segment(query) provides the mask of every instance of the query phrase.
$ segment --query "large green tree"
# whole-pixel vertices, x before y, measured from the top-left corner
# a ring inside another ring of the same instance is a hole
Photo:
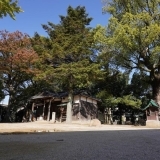
[[[0,18],[2,18],[8,15],[13,19],[15,19],[15,13],[23,12],[22,11],[22,10],[18,5],[18,1],[16,0],[0,0]]]
[[[143,72],[139,73],[135,72],[132,76],[132,77],[129,87],[130,92],[137,98],[141,99],[143,97],[147,97],[145,96],[150,95],[151,89],[151,88],[148,82],[149,82],[149,77],[145,74]]]
[[[88,27],[92,19],[92,18],[88,17],[85,7],[79,6],[75,8],[69,6],[67,9],[67,16],[60,16],[60,24],[54,24],[49,21],[47,25],[43,25],[43,29],[44,28],[48,34],[48,38],[41,37],[37,35],[34,37],[35,43],[39,42],[41,44],[39,45],[34,44],[36,51],[40,54],[41,60],[40,66],[43,70],[43,76],[48,80],[54,81],[58,82],[57,86],[62,86],[69,94],[68,98],[67,111],[67,122],[70,123],[71,121],[71,111],[73,91],[76,88],[86,87],[90,86],[94,79],[98,78],[101,74],[101,72],[98,63],[96,63],[96,52],[94,46],[94,37],[93,39],[94,34],[93,30],[89,27]]]
[[[125,1],[119,0],[107,0],[103,10],[111,14],[111,17],[108,23],[107,29],[105,33],[106,38],[105,39],[105,43],[108,49],[108,53],[112,53],[113,57],[115,63],[122,67],[130,71],[136,69],[145,72],[149,76],[150,80],[150,84],[152,87],[153,100],[154,98],[160,105],[160,0],[123,0]],[[102,27],[100,30],[102,31]]]
[[[127,74],[125,73],[118,73],[113,76],[107,76],[101,83],[97,83],[95,87],[99,89],[99,92],[97,92],[97,97],[101,99],[102,100],[102,104],[104,109],[108,107],[109,107],[113,108],[122,105],[120,106],[130,107],[134,109],[136,108],[140,108],[141,106],[141,101],[140,96],[138,97],[137,98],[131,89],[137,86],[129,84],[129,78]]]

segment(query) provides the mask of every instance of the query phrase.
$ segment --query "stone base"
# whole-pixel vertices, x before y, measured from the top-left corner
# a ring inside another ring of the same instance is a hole
[[[160,127],[160,121],[156,120],[147,120],[146,122],[146,126],[149,127]]]
[[[43,121],[43,117],[41,116],[39,117],[37,117],[37,121]]]
[[[97,119],[93,119],[90,121],[90,125],[88,126],[93,126],[100,127],[101,126],[101,122]]]

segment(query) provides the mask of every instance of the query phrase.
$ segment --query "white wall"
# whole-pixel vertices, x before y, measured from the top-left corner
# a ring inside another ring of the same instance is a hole
[[[79,103],[79,96],[74,96],[74,100],[73,103]]]
[[[92,99],[93,98],[83,96],[79,97],[81,96],[78,95],[74,96],[73,103],[79,103],[79,100],[85,101],[95,104],[97,104],[97,101]],[[68,102],[68,97],[67,97],[63,99],[62,98],[62,103],[64,103]]]
[[[82,97],[82,95],[80,99],[84,101],[86,101],[86,97]]]
[[[85,101],[95,104],[97,104],[97,101],[92,99],[93,98],[82,96],[79,98],[79,96],[75,96],[74,99],[74,103],[79,103],[79,99]]]

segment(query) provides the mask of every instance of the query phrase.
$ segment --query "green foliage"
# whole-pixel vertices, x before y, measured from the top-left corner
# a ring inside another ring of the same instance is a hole
[[[53,86],[49,84],[45,81],[34,81],[32,78],[34,77],[30,77],[30,80],[29,80],[25,82],[27,84],[23,86],[21,86],[21,88],[15,93],[17,93],[14,97],[16,100],[14,104],[14,109],[17,109],[17,107],[22,106],[26,106],[26,105],[29,101],[30,98],[38,93],[46,91],[46,90],[49,91],[51,90],[52,92]]]
[[[108,96],[105,100],[105,102],[106,106],[104,107],[109,107],[114,108],[120,104],[120,105],[133,108],[134,109],[142,108],[141,107],[141,105],[142,103],[140,99],[136,99],[134,96],[130,95],[125,95],[127,96],[124,96],[116,98],[112,96]]]
[[[149,84],[149,78],[146,74],[141,72],[142,73],[137,73],[135,72],[132,77],[131,82],[131,84],[129,86],[129,90],[131,91],[132,95],[133,95],[137,98],[141,98],[147,96],[147,94],[148,94],[151,92],[151,88]]]
[[[159,60],[158,56],[159,52],[159,36],[160,31],[159,20],[159,1],[148,1],[148,3],[144,1],[126,1],[122,3],[118,0],[111,2],[107,7],[107,11],[111,13],[112,16],[109,22],[107,32],[106,31],[107,38],[106,36],[107,45],[112,45],[112,51],[118,56],[117,60],[121,61],[121,66],[128,69],[132,69],[137,68],[149,72],[154,71],[158,69]],[[111,9],[114,8],[114,12],[113,9]]]
[[[136,99],[134,96],[130,95],[128,95],[121,97],[117,98],[116,103],[119,104],[119,103],[123,105],[132,107],[133,108],[140,108],[142,103],[140,99]]]
[[[105,109],[107,107],[111,107],[113,108],[120,105],[122,106],[129,107],[134,108],[132,109],[140,108],[141,104],[142,104],[140,95],[138,96],[136,95],[140,92],[136,92],[139,87],[141,92],[140,93],[146,94],[145,91],[149,88],[142,88],[141,86],[137,86],[137,84],[136,82],[131,84],[129,84],[129,78],[127,74],[125,73],[120,73],[112,76],[107,76],[105,80],[103,82],[99,83],[97,83],[96,87],[98,87],[99,91],[98,93],[97,91],[97,97],[101,99],[102,101],[102,105]],[[140,84],[142,83],[137,83]]]
[[[142,101],[139,99],[138,99],[131,95],[127,95],[120,97],[116,97],[118,98],[111,96],[113,95],[108,95],[107,92],[103,91],[101,92],[96,96],[102,99],[103,100],[103,104],[101,104],[105,107],[103,108],[109,107],[113,108],[119,105],[120,103],[123,106],[130,107],[134,109],[139,108],[141,108]]]
[[[160,59],[159,55],[160,49],[160,42],[159,38],[160,30],[160,14],[159,16],[160,8],[160,0],[149,0],[145,1],[141,0],[132,0],[128,1],[128,0],[123,1],[119,0],[114,0],[110,1],[106,0],[105,10],[112,15],[109,21],[107,29],[105,34],[106,36],[105,42],[107,47],[110,48],[108,52],[113,54],[113,61],[119,66],[129,71],[136,69],[149,75],[150,81],[153,91],[153,98],[158,101],[159,98],[157,97],[160,90]]]
[[[42,25],[44,29],[45,29],[49,36],[48,38],[39,36],[40,35],[36,34],[33,40],[35,50],[39,53],[41,59],[39,63],[39,67],[43,70],[43,73],[38,76],[51,82],[56,82],[60,86],[62,86],[68,90],[76,88],[87,87],[96,79],[100,78],[101,75],[100,66],[96,61],[96,57],[94,41],[94,33],[90,27],[87,27],[90,23],[92,19],[86,13],[85,8],[79,6],[73,9],[70,5],[67,10],[67,16],[60,16],[60,24],[54,24],[48,21],[48,25]],[[39,44],[36,42],[40,42]]]
[[[16,0],[0,0],[0,18],[2,18],[8,15],[13,19],[15,19],[15,13],[18,13],[23,12],[19,6],[18,5],[18,1]]]

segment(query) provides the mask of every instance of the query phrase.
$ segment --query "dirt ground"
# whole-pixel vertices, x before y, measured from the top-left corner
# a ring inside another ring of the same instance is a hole
[[[98,127],[92,126],[92,127],[88,124],[78,123],[80,124],[74,123],[70,124],[62,123],[53,123],[51,120],[50,122],[46,121],[37,121],[35,122],[17,123],[0,123],[0,132],[1,134],[5,133],[20,132],[55,132],[72,131],[98,131],[115,130],[139,130],[148,129],[152,129],[145,126],[141,126],[125,125],[102,125]],[[160,128],[153,128],[156,129],[160,129]]]

